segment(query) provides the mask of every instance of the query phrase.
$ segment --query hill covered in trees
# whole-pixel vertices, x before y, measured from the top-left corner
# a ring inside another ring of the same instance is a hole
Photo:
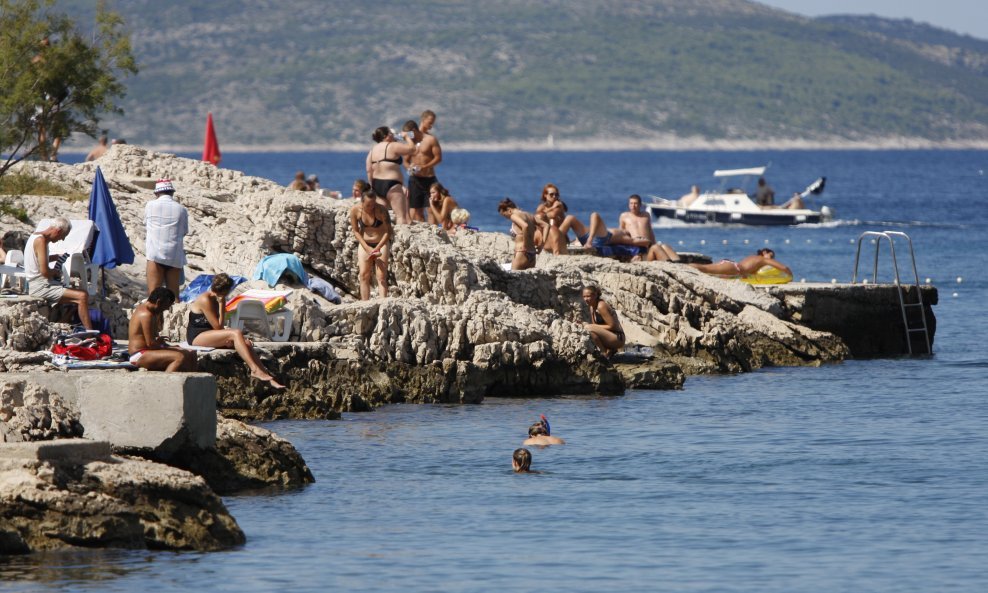
[[[381,124],[396,125],[428,108],[439,112],[438,134],[446,143],[544,142],[551,133],[558,146],[588,143],[635,146],[723,140],[790,141],[821,143],[914,139],[940,142],[988,139],[988,42],[909,22],[852,16],[808,19],[743,0],[651,0],[605,3],[594,0],[394,1],[215,0],[211,2],[130,0],[113,5],[127,21],[141,74],[127,80],[126,116],[106,118],[111,135],[148,145],[195,145],[201,142],[206,111],[214,112],[223,146],[368,144],[370,130]],[[84,20],[89,2],[66,0],[58,4]]]

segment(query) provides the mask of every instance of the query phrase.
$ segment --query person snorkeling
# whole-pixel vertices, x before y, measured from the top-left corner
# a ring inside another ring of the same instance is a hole
[[[527,446],[536,446],[543,447],[551,445],[561,445],[566,443],[562,438],[551,435],[551,429],[548,420],[544,415],[540,415],[540,420],[529,427],[528,433],[530,437],[521,444]]]

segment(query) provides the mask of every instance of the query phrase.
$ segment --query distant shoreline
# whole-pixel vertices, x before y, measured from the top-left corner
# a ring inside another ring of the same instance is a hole
[[[918,138],[894,138],[855,141],[845,140],[821,141],[799,140],[708,140],[692,138],[684,139],[628,140],[590,140],[584,141],[560,140],[549,146],[545,141],[467,142],[443,142],[444,151],[467,152],[540,152],[547,151],[570,152],[654,151],[745,151],[768,150],[988,150],[988,140],[960,140],[934,141]],[[363,152],[369,149],[371,142],[363,143],[292,144],[288,143],[261,145],[224,144],[220,137],[220,151],[231,153],[246,153]],[[136,143],[150,150],[167,153],[186,153],[202,151],[202,144],[186,145],[177,144],[145,145]],[[89,147],[64,146],[61,152],[68,154],[88,153]]]

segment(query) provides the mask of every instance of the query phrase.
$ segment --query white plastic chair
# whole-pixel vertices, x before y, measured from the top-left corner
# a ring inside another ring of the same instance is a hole
[[[26,277],[22,274],[2,274],[0,277],[0,289],[9,287],[14,288],[15,283],[17,286],[17,290],[22,293],[27,293]],[[11,250],[7,252],[4,265],[9,266],[23,268],[24,262],[24,256],[22,250]]]
[[[62,270],[62,281],[65,286],[70,286],[73,278],[78,278],[80,289],[92,296],[97,295],[98,285],[96,281],[98,266],[94,265],[89,258],[88,251],[95,235],[96,228],[94,222],[90,220],[71,220],[72,228],[67,237],[49,245],[49,255],[56,255],[69,254],[69,257],[63,265]]]
[[[238,302],[236,308],[230,317],[229,328],[243,330],[247,322],[259,322],[250,326],[260,325],[260,333],[267,341],[284,342],[289,340],[292,328],[293,314],[291,310],[284,308],[271,314],[265,310],[263,302],[259,300],[245,299]]]

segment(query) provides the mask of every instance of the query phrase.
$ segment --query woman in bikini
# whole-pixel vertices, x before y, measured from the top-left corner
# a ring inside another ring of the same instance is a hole
[[[588,232],[586,226],[573,215],[567,213],[568,209],[566,205],[561,199],[558,187],[551,183],[545,185],[542,191],[541,202],[535,213],[536,219],[540,227],[540,232],[536,242],[545,250],[560,256],[568,253],[568,231],[572,229],[581,240],[581,243],[585,242]]]
[[[590,322],[585,324],[590,334],[592,340],[605,357],[609,358],[625,345],[625,335],[616,312],[605,302],[600,300],[601,292],[598,286],[585,286],[582,291],[582,298],[589,308]]]
[[[790,268],[775,260],[775,252],[769,248],[762,248],[757,251],[756,255],[750,255],[738,262],[726,259],[716,263],[706,264],[690,264],[695,268],[705,273],[722,276],[737,277],[746,277],[756,273],[764,266],[770,266],[779,270],[788,275],[792,275]]]
[[[387,275],[390,251],[389,242],[392,235],[392,226],[387,210],[377,202],[377,196],[373,190],[368,190],[361,197],[360,203],[352,207],[350,213],[351,227],[358,244],[358,264],[361,300],[369,300],[371,290],[371,281],[376,270],[380,297],[387,297],[388,293]]]
[[[240,329],[223,328],[226,299],[234,285],[232,279],[226,273],[220,273],[214,277],[209,290],[200,295],[190,304],[187,334],[187,341],[190,345],[217,348],[234,348],[238,354],[248,365],[251,376],[278,389],[285,389],[284,385],[278,382],[259,359],[249,340],[245,337]]]
[[[512,264],[512,270],[525,270],[535,266],[536,260],[535,232],[537,224],[533,215],[522,210],[509,198],[505,198],[499,203],[498,212],[512,222],[511,233],[515,240],[515,249]]]
[[[416,154],[417,150],[411,136],[407,136],[404,144],[397,142],[391,130],[386,125],[375,129],[372,135],[375,144],[368,153],[366,159],[366,169],[369,181],[373,190],[382,201],[382,205],[389,206],[395,212],[397,224],[410,224],[408,201],[403,185],[404,177],[401,168],[404,157]]]
[[[430,186],[429,194],[428,217],[430,224],[434,224],[441,225],[443,229],[448,231],[454,228],[455,224],[452,220],[451,216],[453,211],[458,208],[458,204],[449,193],[449,191],[438,182]]]

